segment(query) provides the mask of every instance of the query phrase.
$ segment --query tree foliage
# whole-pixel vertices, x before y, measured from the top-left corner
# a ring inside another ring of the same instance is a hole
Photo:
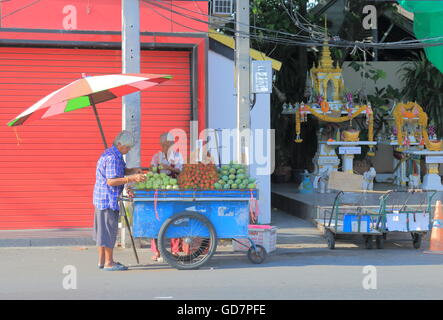
[[[404,100],[415,101],[423,107],[429,118],[431,123],[438,129],[437,134],[443,138],[443,75],[426,57],[424,53],[420,53],[419,55],[416,55],[416,60],[404,64],[404,70],[405,72],[402,78],[405,84],[404,91],[403,89]]]

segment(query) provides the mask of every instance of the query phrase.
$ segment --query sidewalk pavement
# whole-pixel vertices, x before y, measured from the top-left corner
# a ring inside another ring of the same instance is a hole
[[[281,255],[299,253],[328,254],[332,254],[333,250],[328,249],[326,242],[320,230],[311,222],[294,216],[277,209],[273,209],[271,217],[271,225],[277,226],[277,250],[272,253],[274,255]],[[0,231],[0,247],[30,247],[81,246],[95,246],[95,242],[92,239],[92,229],[56,229],[52,230],[22,230]],[[340,241],[344,239],[339,239],[336,243],[336,248],[357,248],[365,250],[363,244],[362,237],[355,236],[351,241]],[[218,247],[217,251],[228,251],[232,250],[231,244],[222,241]],[[394,243],[386,243],[384,247],[405,247],[409,248],[413,246],[408,241],[404,244]],[[147,247],[150,241],[137,241],[143,248]],[[428,239],[423,239],[422,249],[428,247]],[[410,238],[406,235],[402,234],[400,238]],[[399,236],[390,236],[391,240]],[[129,248],[123,250],[132,250]]]
[[[86,228],[84,229],[60,229],[38,230],[8,230],[0,231],[0,247],[23,247],[46,246],[91,246],[96,244],[92,239],[92,228]]]
[[[45,247],[58,246],[94,246],[95,242],[92,239],[92,229],[64,229],[42,230],[12,230],[0,231],[0,247]],[[326,245],[319,231],[309,222],[288,214],[282,211],[274,210],[272,213],[272,220],[271,224],[278,227],[277,240],[277,252],[286,253],[292,249],[308,248],[313,246],[326,248]]]

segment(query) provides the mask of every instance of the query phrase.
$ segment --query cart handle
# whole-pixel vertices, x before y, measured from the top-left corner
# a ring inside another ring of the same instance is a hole
[[[381,196],[385,198],[383,199],[386,200],[389,195],[393,193],[401,193],[399,192],[406,193],[425,193],[432,192],[432,194],[431,198],[435,195],[437,191],[435,190],[414,189],[413,189],[409,189],[405,190],[390,190],[386,192],[386,198],[385,196]]]
[[[120,201],[133,202],[133,199],[130,197],[121,195],[119,196],[118,197],[118,201]]]
[[[336,211],[338,200],[340,196],[341,195],[345,193],[343,191],[339,191],[334,200],[334,202],[329,219],[328,226],[329,227],[330,227],[335,210]],[[326,215],[324,215],[324,223],[326,226]]]
[[[350,190],[345,190],[341,191],[342,193],[345,192],[363,193],[382,194],[386,194],[392,192],[392,190],[383,191],[371,190],[361,190],[357,189],[353,190],[352,189]]]

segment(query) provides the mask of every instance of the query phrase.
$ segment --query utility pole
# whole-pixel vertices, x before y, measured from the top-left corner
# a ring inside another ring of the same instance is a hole
[[[250,138],[250,55],[249,24],[249,0],[236,0],[236,30],[235,39],[236,43],[235,50],[235,75],[237,87],[236,89],[237,97],[237,137],[236,145],[237,163],[247,164],[249,162]]]
[[[377,14],[375,17],[376,20],[374,28],[372,30],[372,39],[373,43],[378,43],[378,29]],[[373,52],[374,54],[373,61],[378,61],[378,49],[376,48],[375,47]]]
[[[140,5],[139,0],[122,0],[121,4],[122,10],[122,73],[140,73]],[[122,97],[122,128],[131,132],[135,140],[134,146],[125,156],[126,163],[128,168],[139,168],[141,165],[140,153],[141,121],[141,102],[140,93],[136,92]],[[121,227],[121,236],[120,240],[122,247],[126,248],[130,244],[128,241],[129,223],[125,213],[124,218],[128,229]]]
[[[140,73],[140,17],[139,0],[122,0],[122,73]],[[127,168],[140,167],[141,163],[140,156],[141,117],[141,102],[140,93],[138,92],[122,97],[122,128],[129,131],[133,134],[135,141],[135,145],[126,156]]]

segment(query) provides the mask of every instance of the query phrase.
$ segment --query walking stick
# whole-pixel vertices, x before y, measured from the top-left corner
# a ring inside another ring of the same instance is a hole
[[[121,196],[119,203],[120,201],[120,210],[123,211],[124,214],[123,214],[125,221],[126,226],[127,226],[131,241],[133,250],[137,263],[138,264],[139,264],[139,260],[135,245],[129,222],[126,212],[125,207],[123,203],[123,199]]]

